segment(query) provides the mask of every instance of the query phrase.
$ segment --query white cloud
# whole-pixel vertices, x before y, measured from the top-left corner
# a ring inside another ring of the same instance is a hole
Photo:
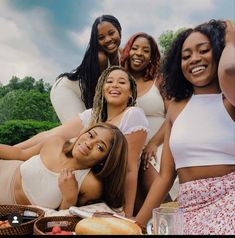
[[[82,31],[78,32],[73,31],[69,31],[68,34],[71,40],[72,41],[80,48],[86,48],[88,44],[90,38],[91,30],[91,26],[89,26],[85,27]]]
[[[163,0],[159,0],[155,1],[151,0],[127,0],[118,0],[118,2],[115,0],[103,0],[101,2],[104,10],[103,12],[99,11],[92,13],[97,16],[103,14],[111,14],[118,18],[122,26],[123,30],[123,37],[122,41],[123,45],[129,37],[134,33],[138,31],[143,31],[152,35],[158,38],[160,34],[167,30],[177,30],[182,27],[192,26],[193,22],[190,22],[190,16],[196,12],[203,13],[207,13],[214,10],[214,0],[199,0],[195,1],[185,0],[173,0],[169,1]]]
[[[59,65],[54,59],[49,57],[43,53],[39,45],[43,44],[50,48],[56,45],[52,35],[50,34],[51,30],[47,20],[48,20],[47,12],[46,12],[41,9],[37,9],[21,14],[9,7],[8,2],[4,0],[0,0],[0,27],[1,31],[0,40],[0,82],[4,84],[14,75],[21,78],[27,76],[31,76],[37,79],[42,78],[48,82],[53,82],[61,69]]]
[[[143,31],[153,36],[157,40],[160,34],[168,30],[177,30],[182,27],[190,27],[202,22],[195,22],[205,16],[209,19],[211,13],[215,13],[215,7],[218,8],[218,0],[118,0],[97,0],[97,5],[91,6],[92,12],[86,16],[89,21],[79,32],[70,28],[66,29],[61,28],[59,33],[56,32],[57,28],[54,23],[50,12],[44,8],[35,7],[28,11],[15,9],[10,5],[8,0],[0,0],[0,83],[6,83],[14,75],[21,78],[29,75],[37,79],[42,78],[48,82],[53,83],[57,75],[63,72],[70,70],[78,64],[83,56],[83,54],[76,55],[72,46],[76,45],[79,52],[84,52],[88,43],[90,37],[91,27],[95,18],[103,14],[110,14],[115,16],[120,21],[122,28],[122,47],[129,37],[136,32]],[[66,40],[72,40],[68,44],[65,40],[62,44],[59,40],[63,41],[64,31],[67,36]],[[65,70],[66,64],[69,68],[72,63],[71,68]]]

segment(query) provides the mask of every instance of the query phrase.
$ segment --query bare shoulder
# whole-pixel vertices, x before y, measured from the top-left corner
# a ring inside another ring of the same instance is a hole
[[[170,121],[173,124],[175,120],[184,108],[186,105],[189,99],[185,99],[180,101],[172,100],[170,103],[168,107],[167,113],[167,117]]]
[[[49,137],[43,142],[43,143],[42,147],[40,151],[40,154],[45,158],[49,156],[47,155],[51,155],[49,157],[57,158],[61,152],[63,148],[64,142],[65,144],[65,140],[64,138],[60,136],[53,135]],[[54,156],[51,156],[52,155]]]
[[[98,179],[97,179],[93,172],[89,172],[88,174],[83,181],[80,188],[80,192],[79,193],[81,194],[79,200],[79,204],[81,205],[85,204],[90,201],[99,199],[102,195],[102,187],[103,189],[102,182]]]
[[[65,143],[65,139],[61,136],[57,135],[52,135],[48,137],[45,141],[43,146],[52,145],[64,144]]]

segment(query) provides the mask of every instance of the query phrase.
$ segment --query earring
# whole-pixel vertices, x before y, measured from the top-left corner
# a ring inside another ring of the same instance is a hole
[[[132,96],[129,96],[128,100],[128,104],[126,105],[131,106],[133,105],[133,101],[134,101]]]

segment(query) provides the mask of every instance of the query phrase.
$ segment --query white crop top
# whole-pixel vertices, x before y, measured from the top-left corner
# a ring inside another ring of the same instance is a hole
[[[22,184],[23,190],[28,199],[32,205],[36,205],[48,208],[54,209],[58,208],[62,201],[62,194],[59,188],[58,184],[58,180],[59,174],[49,170],[43,163],[41,159],[40,160],[40,155],[36,155],[28,160],[21,164],[20,169],[21,174],[22,178]],[[86,169],[82,170],[75,170],[75,176],[78,183],[78,192],[82,183],[87,174],[89,173],[90,169]]]
[[[193,95],[185,107],[176,119],[172,127],[171,132],[170,140],[169,142],[171,150],[175,163],[176,169],[185,167],[219,165],[228,165],[235,164],[235,124],[226,110],[223,103],[222,94],[203,94],[201,95]]]
[[[125,136],[125,134],[130,134],[139,130],[143,130],[147,132],[149,131],[149,126],[148,121],[143,110],[144,109],[142,109],[138,107],[130,107],[125,113],[123,116],[119,125],[119,128]],[[89,122],[91,117],[92,111],[92,109],[88,109],[83,112],[79,114],[79,116],[85,128],[88,127]]]

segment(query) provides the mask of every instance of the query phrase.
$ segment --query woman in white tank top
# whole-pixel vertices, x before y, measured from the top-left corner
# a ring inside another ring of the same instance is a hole
[[[30,204],[53,209],[67,209],[71,206],[79,206],[96,200],[101,199],[112,208],[121,208],[124,204],[124,180],[126,172],[127,156],[127,142],[123,134],[116,126],[109,124],[99,123],[84,131],[73,143],[66,141],[60,136],[52,136],[42,143],[36,145],[26,149],[22,149],[12,146],[4,145],[0,144],[0,172],[0,204],[21,204],[30,205]],[[5,170],[11,173],[1,173]]]
[[[162,78],[160,71],[160,53],[157,44],[152,36],[142,32],[139,32],[130,37],[123,49],[121,60],[121,64],[133,75],[136,80],[137,88],[137,106],[143,109],[148,120],[150,130],[147,138],[146,145],[142,153],[142,163],[140,169],[138,199],[139,199],[136,204],[137,211],[146,196],[149,189],[156,176],[157,176],[160,168],[160,162],[164,132],[164,126],[165,116],[169,101],[163,98],[160,92],[160,85]],[[170,195],[172,200],[175,200],[177,195],[177,188],[170,190]]]
[[[50,92],[50,98],[53,106],[61,122],[63,123],[73,118],[86,109],[92,108],[93,104],[93,98],[95,94],[95,88],[99,77],[103,70],[112,65],[119,65],[119,60],[121,36],[121,26],[118,20],[113,15],[103,15],[95,19],[92,28],[89,43],[82,61],[80,65],[76,69],[69,73],[64,73],[59,75]]]
[[[152,209],[158,207],[173,183],[174,179],[178,173],[180,183],[178,199],[178,204],[183,212],[183,220],[184,234],[217,235],[224,235],[235,234],[235,125],[235,108],[229,99],[230,91],[225,87],[221,90],[220,83],[225,83],[234,89],[235,84],[235,25],[230,21],[212,20],[195,27],[184,30],[177,36],[166,56],[163,70],[164,76],[163,88],[167,98],[175,100],[169,106],[166,118],[166,129],[162,159],[159,177],[156,178],[142,207],[135,220],[145,225],[151,215]]]

